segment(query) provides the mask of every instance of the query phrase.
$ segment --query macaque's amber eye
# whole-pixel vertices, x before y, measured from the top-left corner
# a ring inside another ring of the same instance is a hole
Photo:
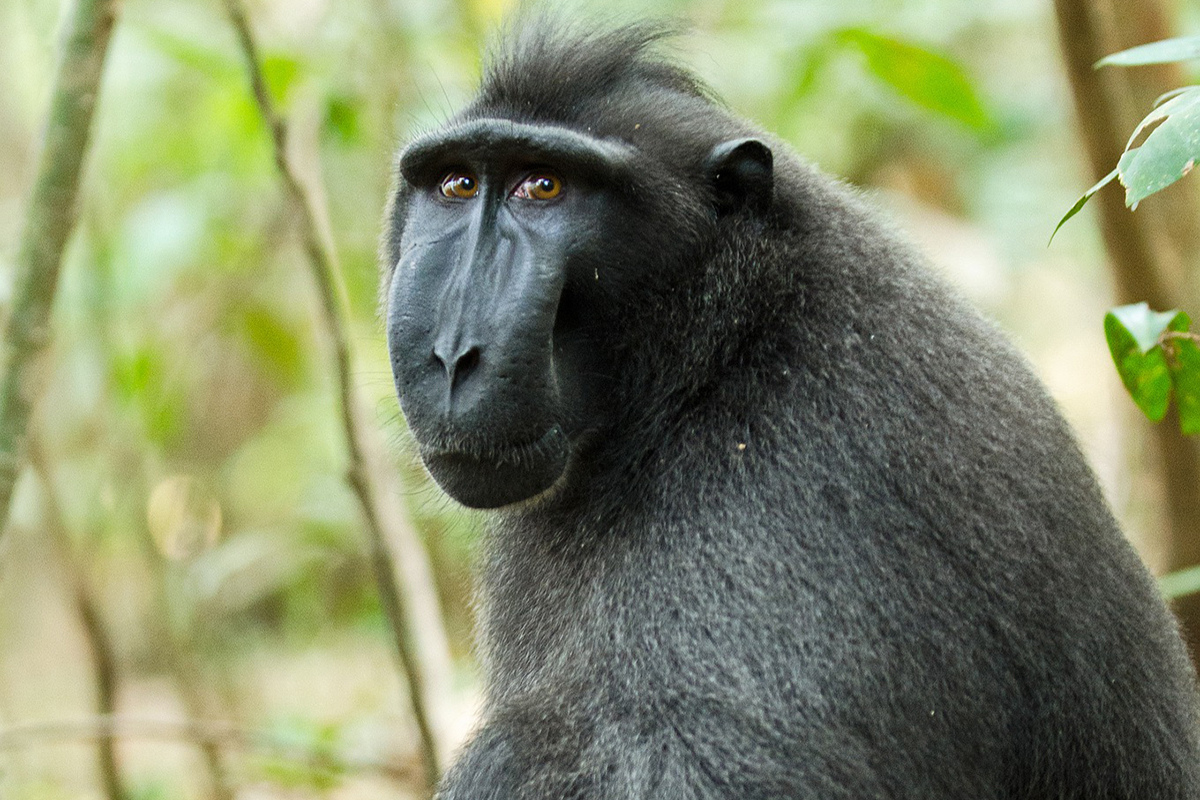
[[[448,173],[441,183],[440,190],[445,197],[457,199],[468,199],[475,196],[478,191],[478,182],[471,173],[457,172]]]
[[[522,199],[549,200],[559,195],[562,190],[562,182],[557,176],[550,173],[535,173],[524,179],[514,192],[514,196]]]

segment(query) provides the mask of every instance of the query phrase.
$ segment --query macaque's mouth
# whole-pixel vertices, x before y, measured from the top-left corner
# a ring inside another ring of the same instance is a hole
[[[531,498],[550,488],[563,473],[567,465],[570,448],[568,439],[560,426],[555,424],[537,439],[527,442],[495,444],[470,443],[464,446],[442,447],[433,446],[420,448],[422,459],[434,480],[453,498],[464,505],[474,508],[497,508]]]

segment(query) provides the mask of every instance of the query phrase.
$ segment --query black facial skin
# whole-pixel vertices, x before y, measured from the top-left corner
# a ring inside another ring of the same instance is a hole
[[[538,496],[564,477],[573,453],[613,423],[607,406],[617,365],[603,347],[607,299],[620,287],[632,292],[639,279],[626,269],[646,260],[645,243],[652,242],[654,258],[670,264],[682,242],[655,242],[660,226],[680,223],[642,204],[634,190],[643,156],[627,146],[558,129],[487,118],[474,120],[411,144],[401,155],[400,169],[407,191],[403,201],[406,218],[400,254],[391,277],[387,322],[397,387],[403,409],[431,475],[447,493],[468,507],[496,508]],[[771,192],[771,151],[760,141],[742,138],[718,142],[709,154],[704,176],[714,192],[712,210],[764,202]],[[551,176],[562,187],[553,198],[541,199],[523,191],[527,181]],[[447,179],[467,178],[471,197],[446,196]],[[692,213],[713,213],[698,205]],[[672,191],[671,181],[658,190]]]
[[[718,104],[689,74],[651,52],[664,31],[653,25],[579,27],[525,17],[492,57],[477,98],[448,124],[404,148],[383,247],[388,339],[400,403],[431,475],[455,500],[490,511],[482,574],[481,649],[485,681],[484,721],[438,789],[445,800],[1200,800],[1200,739],[1195,681],[1185,649],[1148,573],[1122,536],[1064,421],[1031,370],[995,329],[932,276],[862,201]]]
[[[564,307],[564,297],[588,293],[588,282],[607,261],[595,258],[613,232],[633,223],[631,205],[613,186],[631,180],[628,148],[591,140],[568,131],[521,125],[506,120],[480,119],[413,144],[403,153],[400,172],[413,191],[406,199],[407,224],[389,294],[388,331],[397,386],[404,411],[432,477],[452,496],[469,507],[494,508],[529,499],[551,488],[568,467],[574,442],[596,424],[608,367],[585,335],[587,309]],[[466,177],[474,194],[468,197],[447,196],[442,187],[456,176]],[[553,181],[559,189],[553,197],[536,197],[538,181]]]

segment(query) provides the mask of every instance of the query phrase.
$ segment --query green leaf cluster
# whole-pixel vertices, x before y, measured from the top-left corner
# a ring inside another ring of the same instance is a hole
[[[1087,191],[1063,217],[1056,227],[1054,233],[1068,220],[1080,211],[1094,194],[1116,178],[1126,188],[1126,205],[1133,210],[1145,198],[1173,184],[1192,170],[1200,156],[1200,86],[1187,86],[1161,96],[1152,110],[1135,128],[1115,169]],[[1200,36],[1190,36],[1156,42],[1129,49],[1102,59],[1096,66],[1135,66],[1166,63],[1200,58]]]
[[[1200,337],[1189,332],[1191,321],[1189,316],[1181,311],[1154,312],[1145,302],[1111,309],[1105,317],[1104,324],[1106,339],[1115,365],[1124,385],[1142,412],[1153,421],[1162,420],[1174,395],[1182,431],[1186,434],[1200,433],[1200,349],[1197,345]]]

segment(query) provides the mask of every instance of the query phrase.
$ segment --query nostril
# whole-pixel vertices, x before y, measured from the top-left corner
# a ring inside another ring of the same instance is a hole
[[[478,364],[480,360],[480,349],[477,347],[472,347],[458,357],[455,366],[455,373],[456,377],[463,377],[472,371]]]
[[[446,374],[451,392],[467,377],[473,372],[480,362],[481,358],[481,348],[477,346],[470,346],[455,355],[447,355],[453,352],[452,348],[434,347],[432,354],[435,361],[441,365]]]

